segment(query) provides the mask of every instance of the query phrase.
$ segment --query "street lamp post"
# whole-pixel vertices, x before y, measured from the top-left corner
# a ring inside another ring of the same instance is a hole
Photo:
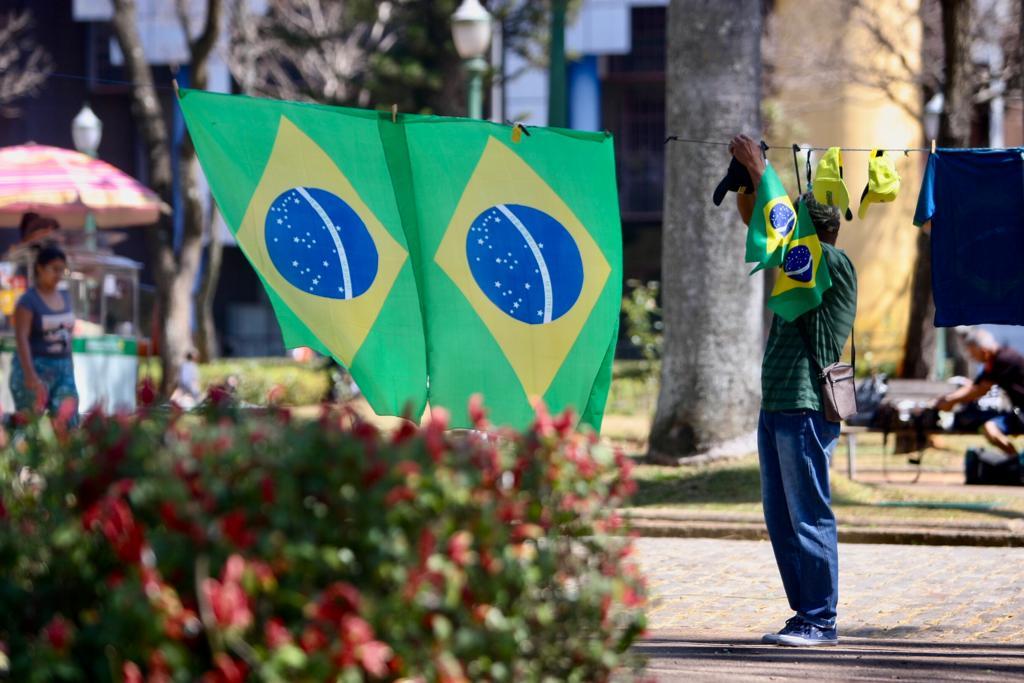
[[[463,0],[452,16],[452,31],[454,44],[459,55],[463,60],[469,77],[468,88],[468,116],[478,119],[483,118],[483,96],[482,79],[488,65],[483,58],[491,39],[491,16],[478,0]]]
[[[555,127],[568,127],[567,103],[566,68],[565,45],[565,26],[568,0],[552,0],[551,7],[551,27],[549,65],[549,102],[548,125]]]
[[[86,103],[81,110],[72,121],[72,139],[76,150],[93,158],[97,157],[98,149],[102,136],[102,122]],[[87,209],[84,224],[85,242],[87,249],[96,250],[96,227],[95,216]]]

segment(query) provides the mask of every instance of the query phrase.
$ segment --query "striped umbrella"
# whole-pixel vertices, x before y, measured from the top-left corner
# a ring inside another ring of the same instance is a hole
[[[84,226],[86,216],[90,211],[95,218],[97,226],[103,228],[153,224],[160,213],[170,211],[154,192],[108,163],[69,149],[33,144],[0,148],[0,227],[17,227],[24,212],[31,211],[56,218],[63,227],[80,228]]]

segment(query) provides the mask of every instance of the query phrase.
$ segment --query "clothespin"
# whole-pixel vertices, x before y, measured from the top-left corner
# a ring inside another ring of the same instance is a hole
[[[909,158],[909,151],[908,149],[904,149],[903,152],[905,157]]]
[[[398,108],[397,104],[392,104],[391,109],[391,115],[392,123],[397,123]]]
[[[178,83],[176,79],[172,79],[172,84],[175,94],[176,97],[180,98],[179,87]]]
[[[803,193],[801,188],[800,173],[798,159],[799,154],[801,150],[798,144],[794,143],[793,142],[792,147],[795,175],[798,186],[798,195]]]
[[[512,133],[511,138],[513,143],[519,143],[521,140],[524,133],[529,137],[531,134],[525,125],[520,122],[516,122],[506,121],[506,123],[512,126]]]
[[[807,185],[809,192],[812,186],[812,154],[813,150],[809,148],[806,152],[805,161],[805,168]]]
[[[936,152],[936,140],[932,138],[931,143],[931,154],[935,154]]]

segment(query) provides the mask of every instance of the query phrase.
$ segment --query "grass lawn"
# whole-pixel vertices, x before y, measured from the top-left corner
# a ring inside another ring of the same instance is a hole
[[[966,446],[981,444],[981,437],[946,437],[925,451],[921,475],[917,483],[912,483],[918,468],[907,463],[907,455],[888,455],[883,459],[881,434],[862,434],[858,437],[856,481],[846,477],[846,447],[842,440],[834,457],[831,475],[833,505],[840,522],[855,522],[859,524],[886,523],[994,522],[1024,518],[1024,487],[970,487],[963,485],[962,458]],[[635,471],[638,487],[632,506],[668,508],[692,512],[761,514],[759,473],[757,455],[698,466],[673,467],[639,464]],[[640,461],[635,431],[627,431],[622,437],[605,435],[614,443],[623,446]]]
[[[884,449],[882,434],[868,433],[857,435],[855,481],[847,477],[847,450],[844,436],[834,453],[831,474],[833,504],[840,521],[863,523],[884,522],[959,523],[994,522],[1024,518],[1024,487],[970,487],[963,485],[963,458],[966,448],[985,444],[981,436],[935,436],[924,451],[921,468],[908,462],[908,454],[893,455],[893,436]],[[642,464],[642,457],[648,448],[646,440],[656,403],[656,373],[645,373],[641,362],[617,362],[601,436],[637,460],[635,475],[639,488],[631,504],[637,507],[662,507],[695,513],[735,513],[757,515],[761,513],[759,473],[756,454],[701,466],[672,467]]]

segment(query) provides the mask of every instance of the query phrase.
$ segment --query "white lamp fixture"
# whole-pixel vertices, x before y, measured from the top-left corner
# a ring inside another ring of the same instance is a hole
[[[96,157],[102,136],[102,123],[88,105],[86,104],[72,121],[72,136],[74,145],[77,150],[92,157]]]
[[[452,31],[454,43],[459,56],[465,60],[477,59],[482,57],[486,52],[491,39],[492,27],[492,20],[491,16],[478,0],[463,0],[452,16]]]
[[[926,104],[924,108],[923,124],[926,138],[930,140],[937,138],[939,130],[940,119],[944,106],[944,97],[941,92],[934,95]]]

